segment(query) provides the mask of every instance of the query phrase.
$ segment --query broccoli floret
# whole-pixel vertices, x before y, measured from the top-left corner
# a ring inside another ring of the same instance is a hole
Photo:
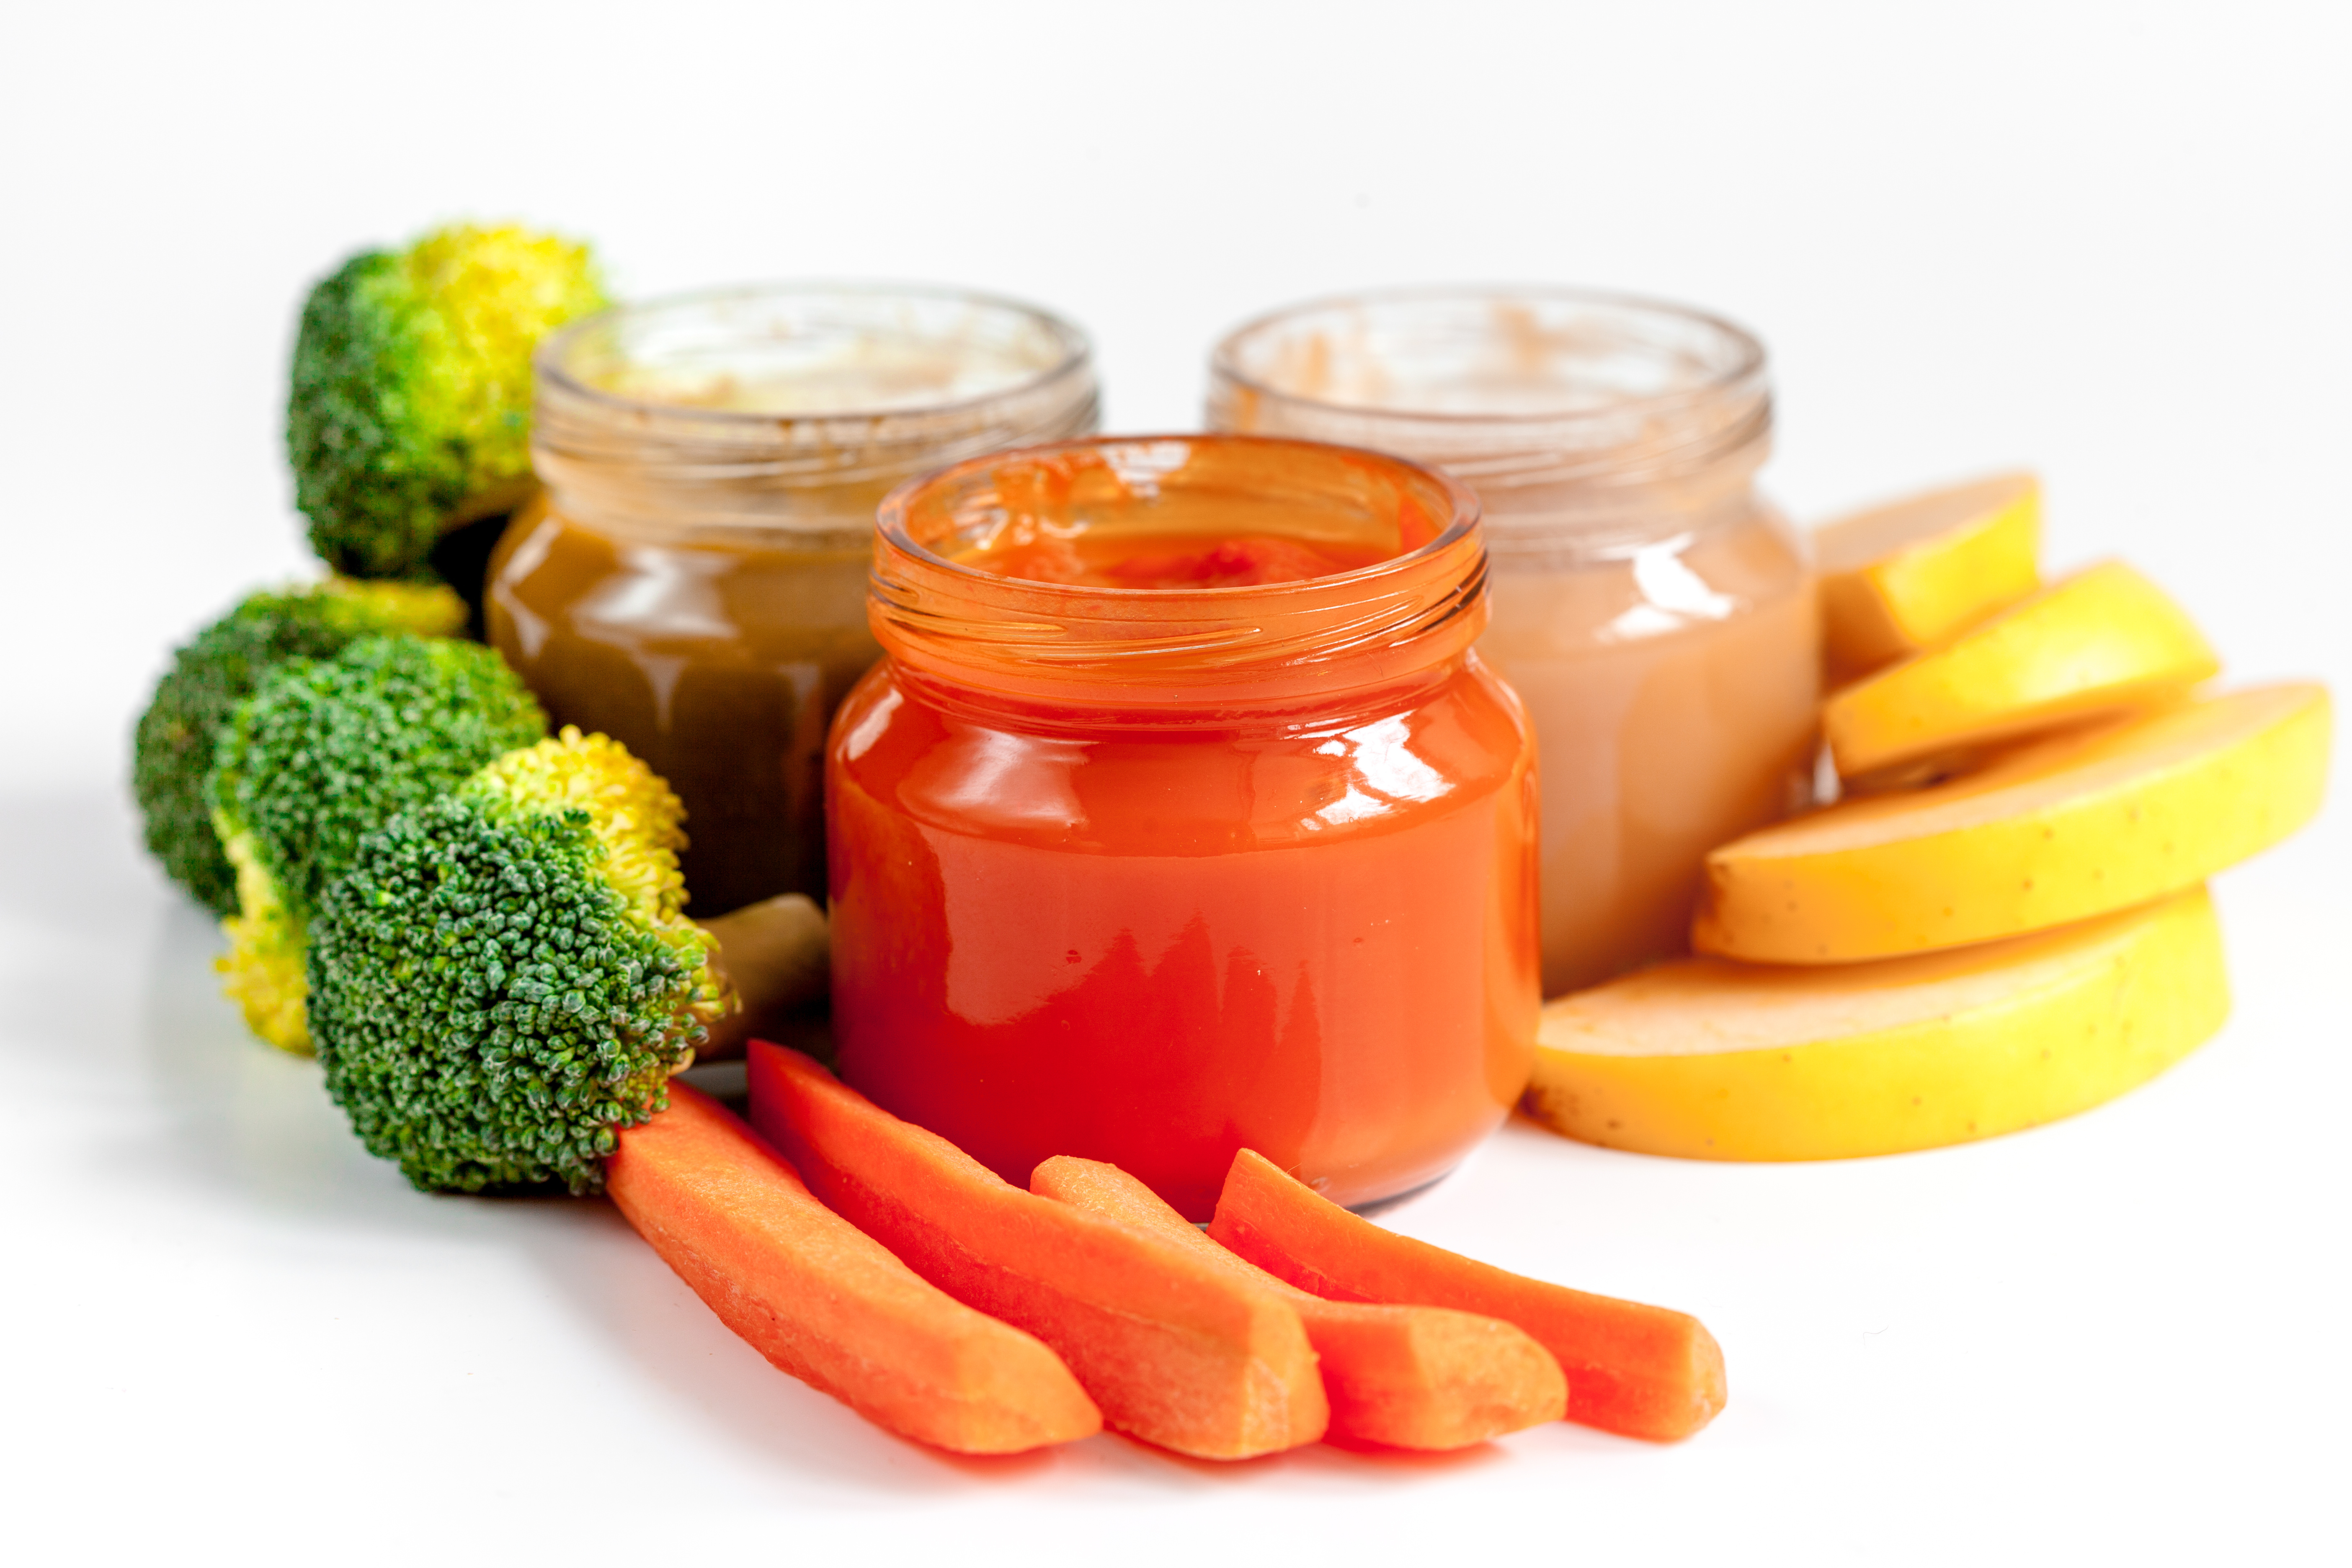
[[[486,763],[545,735],[548,721],[537,702],[495,651],[476,644],[399,636],[360,638],[331,660],[279,664],[234,710],[218,741],[210,784],[216,832],[237,872],[240,911],[223,922],[231,947],[218,963],[228,991],[261,1037],[289,1050],[307,1049],[302,952],[306,930],[328,885],[352,862],[362,837],[394,813],[446,794]]]
[[[206,784],[217,736],[234,707],[251,692],[267,669],[288,659],[331,658],[358,637],[401,631],[434,637],[453,635],[466,619],[466,605],[446,586],[332,581],[255,593],[176,652],[172,668],[162,678],[134,734],[132,787],[143,816],[146,845],[170,875],[218,917],[238,909],[237,879],[215,831]]]
[[[607,303],[598,269],[586,246],[515,227],[460,226],[434,232],[404,251],[360,253],[314,288],[303,309],[293,361],[288,432],[298,502],[318,554],[339,571],[369,578],[416,574],[446,523],[509,507],[528,489],[531,351],[547,331]]]
[[[616,742],[567,728],[559,738],[493,762],[451,795],[400,815],[362,841],[355,864],[328,889],[310,933],[310,1024],[329,1089],[370,1152],[395,1161],[418,1188],[470,1192],[562,1184],[576,1194],[598,1191],[619,1130],[641,1124],[667,1105],[667,1079],[690,1063],[709,1026],[733,1005],[707,934],[682,916],[680,805],[666,784]]]

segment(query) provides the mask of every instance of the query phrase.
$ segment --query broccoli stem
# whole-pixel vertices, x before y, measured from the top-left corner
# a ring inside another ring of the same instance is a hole
[[[708,1039],[695,1050],[697,1060],[719,1060],[741,1056],[748,1040],[777,1026],[791,1013],[825,996],[829,986],[829,941],[825,916],[807,897],[797,893],[780,895],[698,924],[716,945],[712,964],[733,988],[740,1005],[709,1026]]]

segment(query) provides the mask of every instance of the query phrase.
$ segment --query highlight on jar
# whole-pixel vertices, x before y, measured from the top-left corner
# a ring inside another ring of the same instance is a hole
[[[1012,1182],[1056,1154],[1116,1163],[1193,1220],[1206,1221],[1238,1150],[1254,1149],[1339,1204],[1370,1204],[1434,1181],[1502,1121],[1527,1081],[1538,1002],[1533,746],[1517,704],[1471,649],[1486,616],[1486,564],[1474,494],[1459,483],[1396,457],[1296,441],[1181,435],[1064,444],[971,460],[899,489],[884,503],[875,547],[873,626],[886,653],[837,714],[828,755],[834,1032],[842,1078],[887,1110],[940,1133]]]
[[[824,895],[823,737],[835,707],[880,651],[866,626],[866,586],[876,508],[887,490],[915,474],[982,452],[1091,432],[1098,411],[1088,340],[1049,311],[952,289],[789,284],[733,289],[621,307],[560,330],[538,350],[531,460],[543,489],[509,524],[488,568],[488,637],[528,683],[553,721],[614,736],[666,779],[683,801],[689,827],[683,872],[698,912],[722,913],[782,894]]]

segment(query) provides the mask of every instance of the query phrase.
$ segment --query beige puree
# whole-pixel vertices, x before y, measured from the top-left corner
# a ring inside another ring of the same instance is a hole
[[[1539,753],[1543,981],[1549,996],[1683,951],[1706,851],[1805,803],[1814,751],[1820,664],[1810,565],[1800,539],[1752,488],[1769,447],[1770,405],[1760,346],[1737,327],[1676,308],[1557,291],[1402,294],[1305,308],[1241,329],[1218,350],[1211,398],[1212,427],[1349,442],[1444,464],[1479,490],[1488,521],[1493,616],[1477,652],[1517,690],[1535,726]]]

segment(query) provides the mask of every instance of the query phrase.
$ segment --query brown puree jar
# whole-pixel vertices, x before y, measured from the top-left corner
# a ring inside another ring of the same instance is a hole
[[[750,288],[625,307],[565,328],[540,348],[531,455],[543,491],[510,524],[490,565],[486,617],[491,641],[525,678],[556,722],[614,735],[670,782],[688,808],[685,877],[698,914],[707,918],[787,890],[824,897],[823,751],[832,710],[880,652],[866,624],[866,581],[877,502],[911,476],[994,449],[1091,434],[1098,416],[1088,341],[1067,322],[1022,303],[940,289],[825,285]]]
[[[1754,477],[1769,451],[1771,398],[1762,345],[1731,322],[1675,306],[1560,289],[1454,289],[1389,293],[1305,305],[1264,318],[1230,334],[1213,354],[1208,422],[1213,429],[1306,437],[1390,451],[1442,467],[1474,488],[1483,501],[1490,561],[1491,617],[1477,651],[1521,696],[1536,731],[1539,773],[1543,989],[1551,996],[1683,950],[1706,852],[1807,802],[1819,697],[1818,636],[1809,557],[1801,539],[1755,490]]]

